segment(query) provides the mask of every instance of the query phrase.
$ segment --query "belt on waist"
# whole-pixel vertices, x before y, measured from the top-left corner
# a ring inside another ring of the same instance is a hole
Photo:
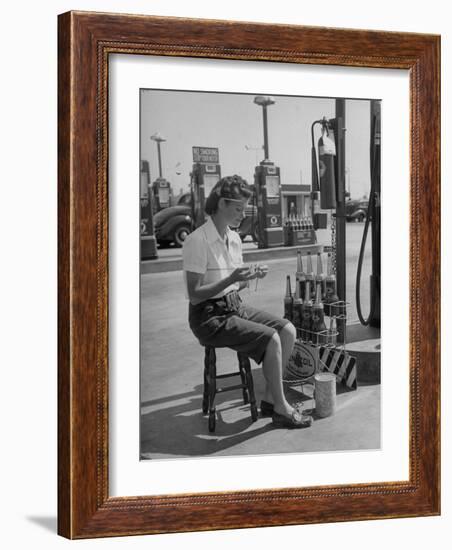
[[[201,308],[209,304],[222,306],[226,306],[227,309],[231,311],[237,311],[239,308],[242,301],[239,294],[235,289],[227,294],[218,298],[206,300],[192,307]]]

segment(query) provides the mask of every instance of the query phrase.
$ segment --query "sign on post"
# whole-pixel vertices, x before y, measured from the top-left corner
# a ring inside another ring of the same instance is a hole
[[[193,163],[208,163],[219,164],[219,148],[192,146],[193,158]]]

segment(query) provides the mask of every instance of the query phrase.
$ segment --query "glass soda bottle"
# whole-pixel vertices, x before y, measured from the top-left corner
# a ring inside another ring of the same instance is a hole
[[[301,250],[297,250],[297,263],[296,278],[296,282],[300,287],[300,295],[303,299],[305,293],[306,275],[305,275],[303,267]]]
[[[312,259],[311,252],[307,252],[307,263],[306,280],[309,281],[310,285],[311,294],[310,298],[313,302],[315,299],[315,276],[312,265]]]
[[[284,318],[289,319],[287,320],[292,321],[293,317],[293,301],[291,291],[291,286],[290,277],[291,276],[287,275],[286,280],[286,291],[284,299]]]
[[[311,327],[312,307],[312,303],[310,289],[310,281],[306,279],[305,290],[305,295],[302,310],[301,334],[301,338],[305,341],[310,341],[311,337]]]
[[[318,284],[322,285],[321,286],[321,290],[322,298],[323,299],[325,294],[324,287],[325,276],[323,272],[323,269],[322,258],[320,251],[317,255],[317,273],[315,277],[315,279],[316,289]]]
[[[293,300],[293,307],[292,322],[296,329],[297,337],[301,337],[302,312],[303,301],[300,294],[300,286],[296,281],[296,289],[295,296]]]
[[[316,299],[314,304],[312,307],[312,318],[311,327],[312,333],[313,343],[318,344],[325,343],[321,333],[326,330],[326,326],[324,320],[324,308],[323,304],[321,300],[321,283],[316,284]]]

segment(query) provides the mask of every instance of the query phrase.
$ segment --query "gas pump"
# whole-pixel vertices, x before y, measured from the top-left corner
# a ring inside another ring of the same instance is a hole
[[[282,224],[282,215],[280,169],[268,160],[263,160],[255,169],[255,173],[254,178],[257,200],[258,231],[259,235],[258,248],[264,248],[278,247],[284,245],[284,236]]]
[[[346,242],[345,237],[346,219],[345,202],[346,198],[345,187],[345,99],[336,99],[336,118],[328,120],[324,119],[313,122],[311,127],[312,143],[312,193],[313,213],[319,202],[322,209],[332,209],[332,249],[337,281],[337,293],[339,300],[346,301]],[[380,285],[381,269],[380,258],[381,246],[380,223],[380,138],[381,110],[379,101],[371,100],[371,131],[370,152],[371,190],[358,263],[356,282],[356,300],[358,316],[361,324],[380,327]],[[372,265],[370,303],[370,312],[367,320],[362,316],[360,300],[360,278],[365,245],[370,223],[372,228]],[[319,166],[318,170],[314,140],[314,125],[321,125],[322,133],[318,143],[319,155]],[[344,338],[345,322],[338,323],[339,337]]]
[[[337,295],[340,302],[346,304],[346,251],[345,226],[346,222],[345,201],[345,130],[344,126],[345,116],[345,99],[336,99],[336,117],[327,121],[325,117],[321,120],[314,121],[311,127],[312,149],[312,191],[311,195],[314,226],[317,230],[322,219],[322,213],[316,212],[319,208],[331,210],[332,256],[332,263],[335,273]],[[345,311],[339,311],[340,315],[337,321],[338,341],[343,342],[345,338]],[[317,160],[314,136],[314,129],[316,125],[321,126],[321,136],[318,142],[319,161],[317,166]]]
[[[154,234],[153,209],[153,196],[150,180],[149,161],[141,161],[140,178],[140,202],[141,208],[140,231],[141,253],[141,260],[154,259],[158,257],[156,239]]]
[[[259,238],[258,243],[258,248],[280,247],[284,245],[284,231],[282,225],[282,200],[280,176],[280,169],[269,160],[269,148],[267,114],[267,107],[275,104],[275,100],[269,96],[255,96],[254,103],[262,108],[263,118],[264,159],[255,169],[254,179],[257,203],[258,233]]]
[[[159,177],[154,181],[152,185],[152,189],[154,209],[154,213],[158,212],[163,209],[169,207],[171,204],[172,195],[172,191],[170,183],[165,178]]]
[[[195,223],[195,227],[198,227],[206,221],[206,215],[204,209],[206,200],[214,186],[221,178],[221,170],[219,162],[219,153],[218,148],[204,147],[193,147],[193,166],[191,179],[193,214],[193,219]]]
[[[358,316],[362,324],[380,328],[381,318],[381,298],[380,291],[381,265],[380,261],[381,247],[381,208],[380,204],[381,182],[381,170],[380,166],[381,150],[381,105],[379,101],[371,100],[370,170],[371,186],[368,208],[359,255],[356,280],[356,300]],[[370,311],[366,320],[363,315],[361,309],[360,291],[361,271],[369,224],[371,224],[372,262],[372,270],[370,278]]]
[[[295,299],[290,300],[290,285],[287,284],[284,306],[285,316],[289,316],[297,303],[300,310],[297,316],[294,312],[291,319],[298,331],[298,337],[286,370],[285,381],[289,383],[305,380],[318,370],[330,372],[350,389],[357,389],[358,375],[364,374],[364,379],[379,382],[380,362],[380,344],[378,331],[368,331],[352,325],[346,336],[347,311],[346,290],[346,245],[345,232],[346,228],[345,155],[345,99],[336,99],[336,118],[316,120],[311,127],[312,143],[312,187],[311,196],[313,212],[320,207],[331,211],[331,248],[327,256],[327,273],[325,277],[320,253],[317,262],[317,276],[313,271],[309,252],[304,272],[300,253],[297,263],[296,285],[304,288],[304,301],[300,303],[301,292],[297,288]],[[379,327],[380,315],[380,111],[379,102],[372,102],[371,139],[371,198],[359,263],[361,264],[368,224],[372,222],[372,241],[371,312],[368,319],[364,320],[360,312],[359,291],[360,264],[357,280],[357,307],[361,323]],[[321,126],[321,136],[318,142],[319,156],[318,165],[314,134],[315,125]],[[315,285],[315,294],[310,289],[310,284]],[[330,318],[327,324],[324,315]],[[307,370],[306,365],[314,365]]]

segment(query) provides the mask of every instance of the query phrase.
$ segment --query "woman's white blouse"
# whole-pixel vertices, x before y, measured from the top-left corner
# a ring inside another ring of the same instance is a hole
[[[228,227],[225,240],[219,234],[211,218],[209,218],[204,224],[187,236],[182,249],[185,294],[188,299],[186,272],[188,271],[204,275],[202,284],[208,284],[217,282],[225,278],[238,267],[243,266],[242,245],[239,234]],[[232,290],[238,290],[240,283],[234,283],[212,298],[220,297]]]

